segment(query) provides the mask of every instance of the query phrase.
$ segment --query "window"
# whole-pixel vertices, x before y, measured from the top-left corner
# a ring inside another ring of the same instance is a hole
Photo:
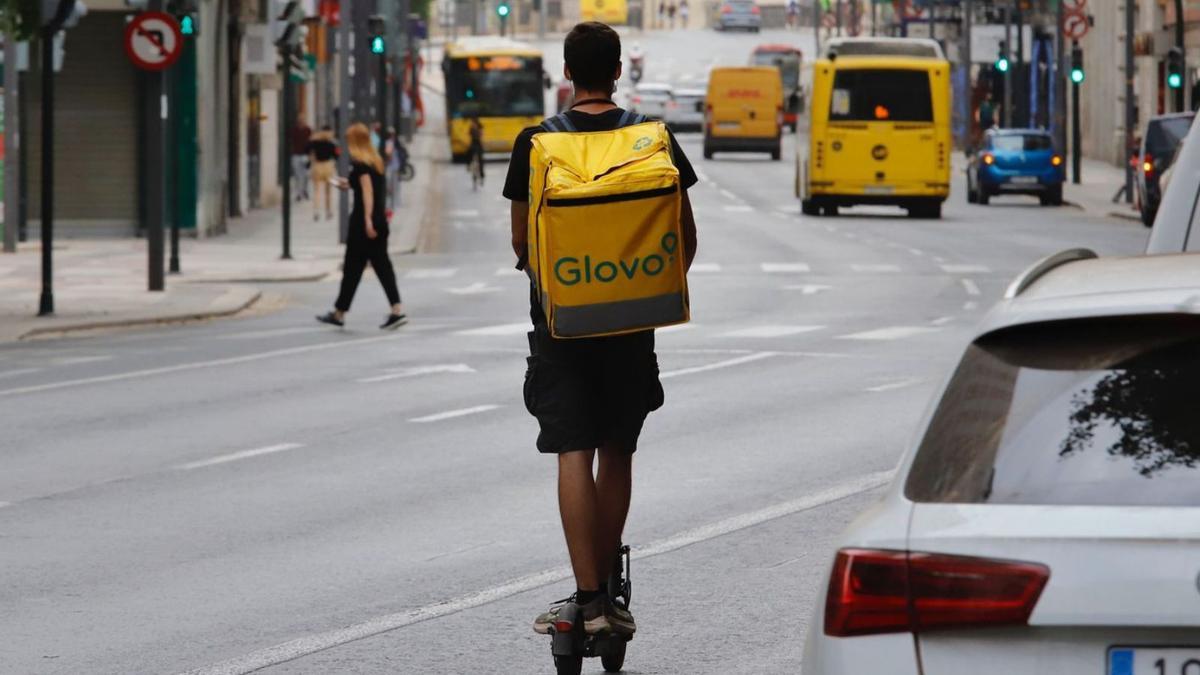
[[[881,69],[843,69],[836,72],[834,80],[829,119],[833,121],[882,121],[905,122],[933,122],[933,117],[929,74],[923,70]]]
[[[999,134],[992,137],[991,145],[992,149],[1008,152],[1035,151],[1043,151],[1052,149],[1052,142],[1049,136],[1040,134]]]
[[[982,338],[968,348],[943,397],[920,446],[906,484],[906,496],[918,502],[1091,505],[1200,505],[1200,424],[1196,423],[1196,401],[1200,399],[1200,318],[1189,316],[1155,316],[1053,322],[1007,329]]]
[[[447,99],[452,117],[491,116],[540,115],[544,112],[541,63],[539,59],[504,56],[500,57],[482,57],[451,60],[449,69]]]
[[[1172,117],[1152,121],[1148,124],[1145,143],[1146,153],[1164,160],[1170,156],[1188,133],[1192,121],[1191,117]]]

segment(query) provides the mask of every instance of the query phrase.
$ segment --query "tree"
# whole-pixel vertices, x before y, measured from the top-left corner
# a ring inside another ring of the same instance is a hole
[[[32,0],[0,0],[0,29],[6,37],[14,37],[20,41],[27,40],[35,36],[40,25],[40,4]]]

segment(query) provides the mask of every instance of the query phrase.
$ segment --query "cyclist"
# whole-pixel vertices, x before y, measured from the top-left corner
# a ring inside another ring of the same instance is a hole
[[[582,607],[586,632],[611,630],[632,633],[637,628],[629,611],[612,603],[604,584],[614,564],[630,502],[632,458],[646,415],[663,404],[663,391],[659,381],[653,330],[611,337],[562,340],[552,338],[535,288],[531,292],[531,355],[525,385],[525,404],[539,422],[538,451],[557,455],[560,514],[577,589],[571,599]],[[605,24],[589,22],[576,25],[564,40],[565,77],[574,84],[574,105],[566,114],[580,132],[617,129],[624,112],[611,99],[621,72],[621,49],[619,35]],[[541,127],[524,129],[516,140],[503,193],[511,202],[512,245],[522,269],[526,259],[531,140]],[[686,264],[690,265],[696,250],[696,227],[686,190],[697,182],[695,171],[673,137],[670,142],[682,189],[681,223]],[[535,619],[534,631],[547,633],[564,600]],[[598,473],[593,474],[593,463],[599,455]]]
[[[477,115],[473,115],[470,119],[469,133],[470,137],[470,143],[467,155],[468,163],[468,169],[471,173],[474,182],[482,184],[484,180],[484,160],[483,137],[483,127]]]

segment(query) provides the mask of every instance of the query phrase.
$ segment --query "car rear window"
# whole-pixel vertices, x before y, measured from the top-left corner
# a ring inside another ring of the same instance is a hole
[[[1197,421],[1197,403],[1200,399],[1200,318],[1189,316],[1154,316],[1150,317],[1046,323],[1009,329],[985,336],[971,345],[950,381],[917,452],[905,486],[906,496],[917,502],[1083,505],[1141,505],[1200,506],[1200,425]]]
[[[1049,150],[1053,147],[1050,137],[1042,134],[1002,134],[993,136],[991,144],[992,148],[998,150],[1012,152]]]
[[[829,120],[834,121],[876,121],[931,122],[933,118],[929,74],[923,70],[885,69],[841,69],[835,74],[831,98]]]
[[[1192,120],[1190,117],[1173,117],[1159,120],[1153,120],[1147,125],[1146,140],[1146,151],[1155,156],[1170,155],[1186,136],[1190,128]]]

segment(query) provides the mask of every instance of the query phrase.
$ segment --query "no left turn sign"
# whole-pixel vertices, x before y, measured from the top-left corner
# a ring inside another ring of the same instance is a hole
[[[1065,37],[1069,39],[1076,40],[1082,39],[1086,35],[1090,28],[1090,24],[1087,16],[1078,10],[1071,10],[1064,14],[1062,29]]]
[[[144,70],[160,71],[170,67],[177,61],[182,51],[183,41],[178,22],[171,15],[161,12],[144,12],[137,15],[126,27],[124,39],[124,47],[127,55],[136,67]]]

